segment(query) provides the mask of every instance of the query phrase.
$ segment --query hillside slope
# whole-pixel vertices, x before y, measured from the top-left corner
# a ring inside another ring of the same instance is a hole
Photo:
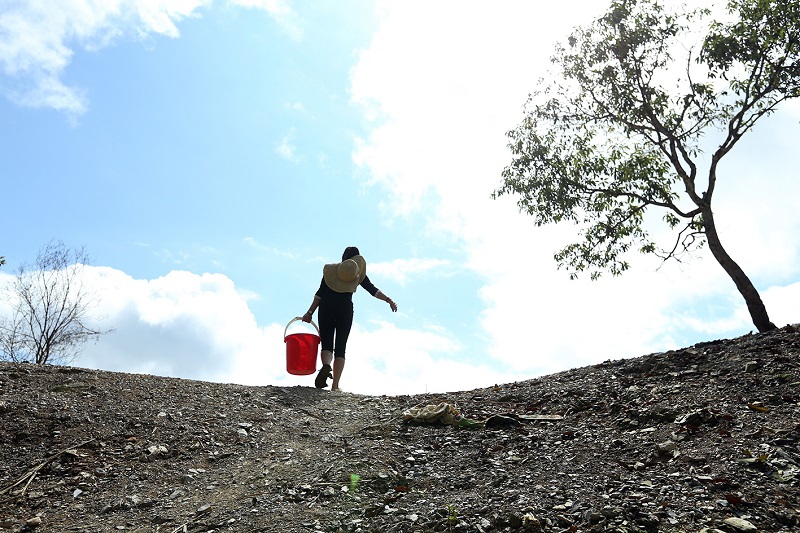
[[[322,532],[503,531],[800,531],[800,328],[789,326],[773,332],[699,344],[686,349],[616,361],[491,388],[432,396],[369,397],[300,387],[250,387],[61,367],[0,364],[0,531],[86,532],[105,531],[169,532],[228,531]],[[467,420],[460,425],[404,423],[401,415],[409,408],[443,404],[453,407]]]

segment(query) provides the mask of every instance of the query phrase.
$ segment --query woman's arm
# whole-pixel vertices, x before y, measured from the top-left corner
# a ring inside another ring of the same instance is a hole
[[[388,303],[389,303],[390,306],[393,312],[397,312],[397,306],[395,302],[389,297],[382,292],[383,291],[378,290],[374,296],[379,299]]]
[[[314,313],[318,307],[321,300],[322,299],[318,296],[316,294],[309,309],[303,316],[302,319],[305,322],[310,322]]]
[[[376,298],[389,303],[390,306],[393,312],[397,312],[397,306],[393,300],[387,296],[381,291],[371,282],[366,275],[360,284],[360,285],[371,294]]]

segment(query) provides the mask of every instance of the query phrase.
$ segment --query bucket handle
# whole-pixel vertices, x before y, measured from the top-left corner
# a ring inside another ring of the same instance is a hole
[[[287,335],[286,334],[290,325],[295,322],[298,321],[302,321],[302,317],[296,317],[290,321],[287,325],[284,332],[284,342],[285,340]],[[310,322],[312,326],[313,325],[317,332],[318,336],[320,335],[319,329],[312,319]]]

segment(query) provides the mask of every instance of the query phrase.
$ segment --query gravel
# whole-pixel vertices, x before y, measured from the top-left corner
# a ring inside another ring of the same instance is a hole
[[[800,531],[800,327],[788,326],[772,332],[698,344],[689,348],[604,363],[525,381],[468,391],[416,396],[365,396],[301,387],[252,387],[65,367],[0,363],[0,531],[150,531],[171,533],[209,531],[340,532],[657,531]],[[444,404],[453,417],[421,423],[409,414]]]

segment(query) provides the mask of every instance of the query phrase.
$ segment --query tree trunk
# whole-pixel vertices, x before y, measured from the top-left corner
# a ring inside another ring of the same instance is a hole
[[[730,257],[721,244],[717,233],[713,214],[710,207],[703,209],[703,225],[710,249],[714,257],[734,282],[745,301],[752,320],[759,332],[765,332],[777,328],[769,319],[766,308],[762,301],[758,292],[748,277],[735,261]]]

